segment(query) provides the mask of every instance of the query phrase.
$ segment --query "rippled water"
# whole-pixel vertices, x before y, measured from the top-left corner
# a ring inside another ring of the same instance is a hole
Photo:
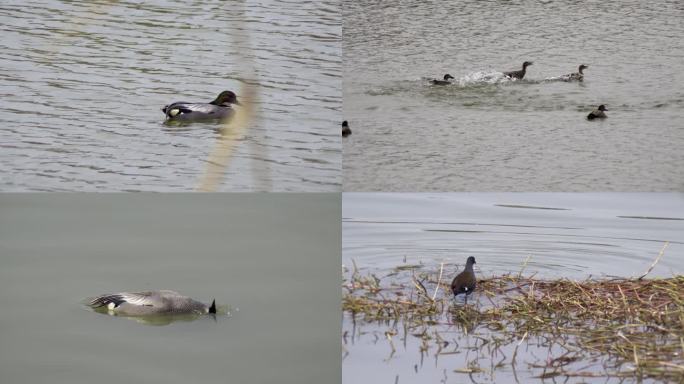
[[[0,4],[0,27],[2,34],[0,65],[3,69],[0,79],[4,107],[0,115],[0,188],[4,191],[109,191],[135,190],[182,191],[194,189],[207,165],[207,158],[218,136],[217,125],[197,124],[182,130],[164,126],[161,107],[175,100],[210,102],[222,89],[239,91],[248,82],[258,93],[255,118],[238,144],[219,190],[339,191],[341,152],[338,126],[341,116],[341,12],[337,1],[310,2],[264,1],[234,2],[214,1],[194,3],[167,1],[153,5],[126,1],[108,2],[29,1]]]
[[[639,276],[649,268],[666,242],[671,242],[648,277],[668,277],[684,273],[684,194],[591,193],[581,194],[517,193],[445,194],[421,194],[345,193],[343,197],[343,263],[349,272],[356,266],[362,275],[373,273],[386,286],[392,282],[411,284],[412,269],[398,271],[397,267],[413,265],[416,272],[437,272],[444,262],[444,280],[450,280],[462,268],[468,255],[476,257],[475,271],[479,278],[519,272],[527,258],[531,257],[523,273],[549,279],[564,277],[574,279]],[[422,356],[420,335],[403,335],[403,325],[368,324],[360,320],[354,323],[348,315],[343,319],[343,331],[346,335],[343,365],[343,382],[350,383],[365,381],[392,382],[399,376],[398,383],[421,382],[465,382],[467,375],[455,374],[454,369],[462,368],[476,356],[487,373],[476,376],[475,382],[515,382],[509,365],[495,370],[488,364],[496,364],[487,353],[469,348],[478,342],[478,336],[469,337],[453,327],[438,326],[438,331],[449,341],[457,340],[459,353],[438,355],[433,348]],[[531,362],[547,355],[543,345],[531,341],[518,361]],[[529,382],[534,371],[525,363],[518,364],[518,382]],[[397,350],[393,355],[384,333],[391,325],[400,331],[394,342]],[[469,302],[480,300],[476,291]]]
[[[684,188],[684,91],[684,51],[682,41],[684,8],[679,0],[654,3],[627,1],[616,5],[603,2],[524,2],[472,1],[448,3],[415,1],[391,3],[366,1],[344,1],[344,114],[354,133],[344,141],[344,191],[674,191]],[[501,71],[517,70],[526,59],[534,62],[523,81],[500,80]],[[548,81],[555,77],[576,71],[581,63],[588,64],[584,83]],[[585,115],[599,104],[607,104],[608,120],[587,122]],[[427,80],[447,73],[456,77],[451,86],[431,86]]]

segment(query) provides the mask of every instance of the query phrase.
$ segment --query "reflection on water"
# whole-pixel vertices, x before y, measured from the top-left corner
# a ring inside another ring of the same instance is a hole
[[[684,94],[679,86],[684,80],[683,52],[679,36],[684,34],[680,1],[673,0],[647,5],[637,0],[621,1],[619,9],[607,9],[602,2],[516,2],[464,1],[448,3],[419,1],[387,2],[344,1],[344,116],[354,128],[354,134],[344,141],[344,191],[635,191],[680,191],[684,186],[684,135],[680,129],[684,114]],[[516,69],[526,60],[534,61],[523,80],[507,80],[501,72]],[[583,82],[554,81],[560,76],[575,72],[581,63],[588,64]],[[584,117],[600,104],[608,105],[608,120],[588,122]],[[432,86],[428,79],[441,78],[446,72],[455,77],[452,85]]]
[[[341,118],[341,17],[338,2],[291,3],[286,1],[241,3],[214,1],[190,4],[173,0],[162,5],[121,2],[82,3],[52,0],[1,5],[0,18],[3,35],[0,62],[4,70],[0,76],[5,106],[0,114],[3,128],[0,132],[0,189],[6,191],[192,191],[198,184],[216,140],[221,136],[216,124],[197,124],[177,130],[167,128],[161,108],[174,100],[210,101],[222,90],[242,91],[246,85],[258,90],[258,99],[238,93],[241,102],[253,107],[255,117],[239,139],[219,190],[336,191],[340,188],[341,149],[337,125]]]
[[[102,314],[129,319],[141,324],[157,326],[163,326],[178,322],[189,322],[201,319],[212,319],[215,321],[220,318],[230,318],[232,314],[229,307],[222,307],[218,306],[216,314],[201,314],[197,313],[185,314],[149,315],[143,316],[130,316],[118,314],[104,307],[93,309],[93,311]]]
[[[668,277],[684,273],[684,223],[684,194],[630,194],[624,193],[558,194],[530,193],[431,194],[345,193],[343,197],[343,262],[347,281],[353,273],[371,276],[376,283],[387,289],[378,294],[378,298],[395,299],[416,291],[414,279],[418,278],[430,294],[436,293],[437,300],[447,299],[450,315],[436,316],[426,324],[408,321],[386,322],[369,322],[346,313],[343,318],[343,383],[362,382],[528,382],[541,373],[544,362],[563,363],[569,371],[580,370],[601,374],[603,360],[566,362],[552,360],[568,352],[557,347],[550,348],[543,336],[512,340],[506,339],[492,329],[463,321],[463,299],[450,300],[450,293],[436,287],[436,281],[448,282],[462,270],[468,255],[476,258],[475,272],[479,280],[489,277],[522,273],[541,279],[566,278],[576,280],[612,277],[636,277],[647,271],[667,241],[670,245],[647,277]],[[482,314],[491,309],[495,302],[480,290],[469,297],[468,305]],[[584,377],[585,382],[620,382],[616,379]],[[444,268],[440,281],[440,265]],[[513,355],[517,363],[510,364]]]

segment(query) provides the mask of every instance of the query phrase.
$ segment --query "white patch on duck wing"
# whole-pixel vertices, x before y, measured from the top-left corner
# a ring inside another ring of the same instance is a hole
[[[159,301],[152,297],[153,293],[151,292],[137,292],[135,293],[121,293],[120,295],[124,301],[128,303],[133,305],[146,306],[154,306],[154,303]]]

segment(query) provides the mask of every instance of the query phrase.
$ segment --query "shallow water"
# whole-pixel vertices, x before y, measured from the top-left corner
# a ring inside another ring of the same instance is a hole
[[[362,275],[373,274],[384,282],[410,283],[411,270],[397,271],[396,267],[414,265],[416,272],[439,272],[440,263],[444,263],[444,280],[448,281],[463,268],[467,255],[476,257],[475,271],[479,278],[521,271],[525,260],[531,256],[524,270],[525,275],[536,274],[536,278],[567,278],[574,279],[639,276],[649,268],[666,242],[671,242],[648,277],[669,277],[684,272],[684,194],[593,193],[579,194],[557,193],[399,194],[345,193],[343,197],[343,263],[349,272],[356,266]],[[343,331],[347,334],[343,364],[343,383],[366,381],[393,382],[398,375],[398,382],[439,382],[447,377],[446,383],[470,381],[467,375],[453,373],[475,359],[487,372],[475,376],[474,382],[516,383],[510,367],[491,369],[503,356],[492,357],[478,348],[488,331],[478,330],[475,336],[466,336],[458,327],[442,325],[435,327],[451,344],[450,351],[458,345],[456,354],[438,355],[434,347],[421,356],[421,337],[410,334],[403,335],[403,324],[370,324],[344,316]],[[518,354],[517,376],[520,382],[526,382],[539,373],[526,365],[545,357],[548,351],[533,338]],[[393,326],[401,332],[393,339],[397,350],[393,355],[384,332]],[[468,303],[487,304],[476,292]],[[590,382],[605,382],[604,378],[599,379],[581,378]],[[513,349],[504,349],[509,362]]]
[[[680,86],[684,81],[684,50],[680,36],[684,34],[683,7],[677,0],[651,4],[635,1],[621,2],[619,8],[602,2],[521,2],[473,1],[450,3],[413,1],[390,4],[367,1],[345,1],[344,6],[344,114],[354,133],[344,141],[344,191],[678,191],[684,187],[684,124],[684,94]],[[534,61],[523,81],[501,81],[501,71],[518,70],[525,60]],[[583,83],[546,80],[573,72],[583,63],[588,65]],[[599,104],[606,104],[609,111],[606,121],[586,121],[585,116]],[[446,72],[456,77],[451,86],[430,86],[427,78],[442,77]]]
[[[174,129],[163,125],[164,117],[160,107],[175,101],[210,102],[225,88],[239,93],[247,84],[257,90],[255,119],[249,124],[244,138],[239,141],[219,191],[339,191],[341,150],[338,125],[341,118],[341,17],[338,1],[304,3],[251,1],[244,3],[215,1],[196,3],[167,1],[153,5],[128,2],[99,2],[30,1],[0,4],[1,45],[0,64],[4,69],[0,77],[4,107],[0,115],[0,191],[189,191],[197,186],[219,133],[217,124],[196,124],[186,129]]]
[[[172,382],[323,383],[340,376],[339,305],[340,199],[338,194],[151,194],[135,195],[106,194],[0,194],[0,338],[0,383],[167,383]],[[107,316],[84,307],[83,299],[105,293],[169,288],[207,303],[215,298],[220,311],[230,310],[230,316],[178,318],[167,324],[160,317],[143,323],[134,318]]]

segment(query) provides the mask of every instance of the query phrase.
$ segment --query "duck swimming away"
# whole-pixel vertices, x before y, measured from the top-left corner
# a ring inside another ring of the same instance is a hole
[[[110,314],[129,316],[166,315],[195,314],[216,314],[216,305],[214,300],[210,306],[203,303],[182,295],[174,291],[166,290],[160,290],[158,291],[136,292],[126,292],[101,295],[92,299],[88,304],[92,308],[96,309],[106,307]]]
[[[511,79],[523,79],[526,73],[526,68],[531,65],[533,65],[533,62],[527,61],[525,61],[522,65],[522,69],[517,71],[513,71],[505,72],[504,73],[505,76]]]
[[[347,121],[345,119],[342,124],[342,136],[345,137],[346,137],[352,134],[352,132],[349,126]]]
[[[454,77],[453,76],[449,74],[445,74],[443,78],[443,80],[435,79],[431,80],[431,83],[434,85],[448,85],[453,84],[448,80],[450,79],[454,79]]]
[[[561,76],[560,79],[567,82],[574,81],[583,81],[583,70],[589,67],[588,66],[583,64],[578,67],[578,72],[565,75]]]
[[[232,104],[241,105],[237,99],[237,95],[231,91],[222,91],[214,100],[209,103],[199,103],[177,102],[164,106],[162,109],[168,121],[189,122],[227,120],[235,113]]]
[[[464,292],[465,296],[465,302],[467,305],[467,297],[475,290],[476,286],[476,278],[474,273],[473,266],[476,262],[474,257],[470,256],[467,260],[466,264],[465,269],[454,278],[451,284],[451,288],[454,295],[454,297]]]
[[[601,105],[596,109],[594,110],[587,115],[587,119],[589,120],[607,118],[607,116],[605,113],[606,109],[605,105]]]

